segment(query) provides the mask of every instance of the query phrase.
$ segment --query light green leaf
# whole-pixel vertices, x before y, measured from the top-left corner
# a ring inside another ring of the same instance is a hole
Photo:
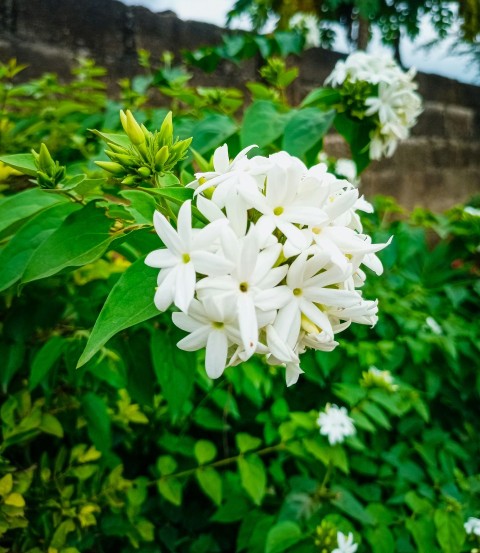
[[[305,108],[294,113],[285,127],[285,131],[283,141],[283,149],[295,156],[300,157],[307,153],[311,149],[315,146],[318,145],[333,123],[335,116],[335,111],[330,111],[326,112],[315,108]]]
[[[371,553],[395,553],[395,541],[392,532],[385,526],[378,526],[380,527],[366,529],[365,536],[369,542],[371,546]]]
[[[10,493],[13,487],[13,479],[12,474],[9,473],[0,479],[0,497],[4,497]]]
[[[191,189],[183,187],[167,187],[163,188],[147,189],[150,194],[158,195],[166,198],[180,204],[184,203],[187,200],[193,198],[194,191]]]
[[[80,210],[70,214],[60,227],[55,230],[39,247],[35,252],[25,270],[22,282],[26,283],[53,275],[65,268],[81,266],[96,260],[106,251],[110,243],[116,239],[125,236],[123,233],[111,233],[110,228],[113,220],[107,218],[102,210],[95,207],[94,203],[90,203]]]
[[[29,389],[32,390],[44,380],[59,358],[63,350],[65,342],[63,338],[59,336],[54,336],[49,340],[47,341],[37,353],[34,358],[31,366],[29,382]]]
[[[303,107],[311,106],[320,107],[331,106],[337,103],[341,100],[340,91],[330,88],[318,88],[311,91],[302,102],[301,105]]]
[[[177,467],[177,462],[172,456],[168,455],[161,455],[157,460],[156,465],[162,477],[163,476],[169,475],[174,473]]]
[[[39,212],[35,216],[22,226],[20,230],[15,234],[0,253],[0,265],[2,269],[0,273],[0,291],[4,290],[21,278],[35,251],[63,222],[68,215],[81,208],[78,204],[68,203],[57,203]]]
[[[157,315],[158,311],[155,306],[153,300],[154,293],[157,282],[157,271],[146,266],[143,257],[134,263],[125,271],[112,289],[95,324],[85,348],[78,362],[77,368],[83,365],[92,358],[94,354],[98,352],[109,339],[122,330],[149,319]]]
[[[159,491],[162,496],[168,501],[177,506],[180,506],[182,502],[182,488],[181,483],[177,480],[173,478],[163,479],[158,480],[157,485]]]
[[[236,441],[238,449],[242,453],[253,450],[258,449],[262,442],[262,440],[256,437],[250,435],[246,433],[238,433],[236,436]]]
[[[406,527],[413,537],[416,545],[418,553],[439,553],[439,549],[435,540],[435,530],[432,518],[422,517],[415,519],[410,518],[405,521]]]
[[[122,190],[119,194],[131,203],[126,208],[138,224],[146,224],[153,225],[153,216],[155,209],[155,201],[152,196],[147,193],[140,190]]]
[[[243,456],[239,457],[237,461],[241,479],[242,486],[251,497],[255,504],[260,505],[265,494],[266,482],[266,473],[264,464],[258,455],[251,454],[244,457]]]
[[[32,176],[36,176],[37,170],[34,160],[33,154],[26,153],[24,154],[15,154],[0,156],[0,161],[26,175]]]
[[[46,413],[42,415],[41,423],[39,427],[41,431],[55,436],[61,438],[63,437],[64,433],[63,429],[58,419],[50,414]]]
[[[267,538],[265,553],[281,553],[302,539],[302,533],[300,527],[295,522],[289,521],[284,521],[275,525],[269,532]]]
[[[214,444],[207,440],[200,440],[195,443],[194,450],[194,454],[199,464],[203,465],[210,462],[215,458],[217,454],[217,450]]]
[[[434,520],[436,528],[436,535],[442,550],[445,553],[460,553],[461,550],[466,538],[466,535],[463,524],[463,519],[460,512],[454,511],[449,511],[441,509],[437,509],[434,516]]]
[[[129,139],[126,134],[121,134],[103,133],[97,130],[91,130],[91,132],[95,134],[104,140],[107,144],[112,143],[122,147],[127,148],[131,146],[131,143]]]
[[[218,472],[213,467],[204,467],[196,470],[195,473],[198,483],[207,496],[211,498],[214,503],[218,506],[221,504],[222,498],[222,481]]]
[[[58,203],[67,201],[64,197],[57,194],[47,192],[38,188],[34,188],[11,196],[8,196],[0,200],[0,231],[6,229],[15,222],[20,221],[29,217],[41,210]]]
[[[289,117],[289,115],[280,113],[274,103],[266,100],[260,100],[255,102],[246,110],[240,134],[242,148],[255,144],[261,148],[271,144],[283,133]]]

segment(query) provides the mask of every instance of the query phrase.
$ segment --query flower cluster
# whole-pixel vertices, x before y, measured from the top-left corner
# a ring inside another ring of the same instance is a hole
[[[480,536],[480,519],[472,517],[470,517],[464,525],[465,531],[467,534],[472,535]]]
[[[375,253],[388,244],[373,244],[370,237],[362,233],[358,210],[371,211],[371,207],[348,181],[338,179],[327,171],[326,165],[319,164],[309,169],[298,159],[285,152],[248,159],[247,154],[254,146],[245,149],[231,162],[226,144],[216,150],[213,157],[213,171],[196,174],[196,180],[187,186],[193,188],[197,208],[208,223],[200,229],[192,226],[192,201],[184,202],[179,211],[176,231],[165,216],[156,211],[154,218],[155,228],[166,248],[150,252],[145,263],[160,270],[154,301],[159,310],[164,311],[173,303],[181,311],[173,313],[173,324],[190,334],[178,343],[179,348],[190,351],[206,348],[206,371],[211,378],[218,378],[226,368],[248,359],[255,353],[267,355],[268,364],[285,366],[287,385],[295,383],[301,373],[300,355],[310,348],[329,352],[336,347],[335,334],[347,328],[353,322],[374,326],[377,320],[377,302],[364,299],[358,289],[366,279],[363,265],[381,275],[382,265]]]
[[[354,435],[356,432],[353,419],[350,418],[345,407],[339,407],[336,405],[327,404],[325,411],[320,413],[316,422],[320,429],[320,434],[327,436],[330,445],[334,445],[337,443],[342,443],[346,437]]]
[[[413,81],[415,70],[403,71],[390,55],[374,55],[359,51],[352,54],[344,61],[339,61],[325,83],[343,91],[347,96],[354,97],[361,103],[360,110],[357,108],[355,115],[360,118],[373,116],[376,125],[370,136],[370,159],[380,159],[384,156],[390,157],[396,149],[399,141],[408,138],[410,130],[414,125],[422,110],[421,96],[416,92],[417,85]]]
[[[337,532],[337,543],[338,547],[333,550],[332,553],[355,553],[359,545],[354,543],[354,536],[350,531],[347,536],[341,532]]]
[[[391,371],[381,370],[373,366],[367,371],[362,373],[362,379],[361,384],[366,387],[377,387],[382,388],[390,392],[398,391],[399,387],[398,385],[394,384],[393,378],[390,372]]]

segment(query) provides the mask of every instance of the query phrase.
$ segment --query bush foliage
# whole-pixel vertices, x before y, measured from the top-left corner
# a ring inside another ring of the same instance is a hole
[[[53,74],[19,85],[11,84],[18,67],[13,62],[2,67],[1,145],[3,156],[0,208],[0,268],[1,312],[0,365],[2,442],[0,448],[0,551],[20,553],[132,552],[206,552],[287,553],[332,552],[337,531],[353,532],[361,553],[461,553],[480,545],[464,533],[465,518],[480,515],[480,453],[478,412],[480,329],[475,319],[480,309],[479,259],[480,218],[457,207],[442,215],[418,209],[409,215],[390,198],[376,198],[376,213],[363,221],[377,243],[395,235],[392,245],[381,254],[386,274],[368,281],[366,295],[379,298],[380,320],[376,328],[352,327],[342,335],[338,349],[304,356],[304,379],[287,390],[281,370],[254,359],[227,370],[219,382],[205,376],[202,354],[186,353],[174,347],[183,334],[169,323],[168,314],[157,314],[152,301],[157,274],[143,264],[144,255],[159,246],[150,222],[158,201],[175,210],[196,167],[206,166],[213,149],[227,141],[232,153],[254,141],[266,153],[282,148],[312,164],[335,117],[321,92],[301,108],[288,105],[284,90],[297,74],[274,59],[263,71],[267,84],[248,84],[254,102],[245,109],[242,91],[191,87],[186,72],[167,63],[155,70],[143,52],[144,75],[122,84],[120,101],[107,99],[101,69],[84,61],[69,84],[61,84]],[[149,106],[149,92],[153,90],[170,99],[174,112],[175,137],[192,138],[193,153],[182,163],[177,177],[166,174],[161,189],[120,185],[93,164],[93,159],[107,161],[100,139],[122,146],[118,108],[136,108],[136,118],[151,130],[159,128],[168,110]],[[328,402],[347,406],[358,432],[343,443],[331,447],[315,423],[318,413]],[[373,366],[392,373],[394,385],[387,385],[367,371]],[[362,132],[362,121],[351,121],[356,141]]]

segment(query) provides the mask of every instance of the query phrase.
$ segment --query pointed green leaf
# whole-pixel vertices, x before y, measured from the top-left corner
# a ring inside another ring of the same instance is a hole
[[[60,227],[55,230],[40,246],[35,252],[25,270],[22,282],[26,283],[53,275],[65,268],[81,266],[96,260],[105,252],[112,241],[125,235],[121,233],[110,233],[112,220],[107,218],[102,210],[95,207],[94,203],[89,203],[80,210],[69,215]]]
[[[120,278],[112,289],[95,324],[85,348],[78,362],[77,369],[91,359],[93,355],[99,351],[108,340],[120,331],[147,320],[157,315],[158,311],[154,305],[153,298],[157,281],[157,271],[145,265],[143,257],[131,265]]]
[[[238,466],[242,485],[254,502],[255,504],[260,505],[265,494],[266,482],[266,473],[264,464],[258,455],[251,454],[244,457],[243,456],[238,458]]]
[[[27,154],[14,154],[10,155],[0,156],[0,161],[24,174],[31,176],[36,176],[37,170],[34,160],[33,154]]]
[[[32,390],[44,380],[59,358],[62,353],[66,341],[61,336],[53,336],[50,340],[49,339],[37,353],[32,363],[31,368],[29,382],[29,389]]]
[[[301,157],[318,144],[331,127],[335,117],[335,111],[331,110],[326,112],[314,107],[303,109],[295,112],[288,122],[285,128],[283,143],[283,149],[295,156]]]
[[[302,539],[302,533],[299,525],[291,521],[282,521],[274,526],[269,532],[267,538],[265,553],[281,553]]]
[[[71,203],[55,204],[39,212],[35,216],[22,226],[20,230],[15,234],[0,253],[0,267],[2,267],[0,274],[0,292],[12,285],[22,277],[26,268],[35,252],[62,223],[68,215],[77,210],[80,209],[80,205]]]

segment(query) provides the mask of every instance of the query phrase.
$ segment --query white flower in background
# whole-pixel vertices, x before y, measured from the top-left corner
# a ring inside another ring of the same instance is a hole
[[[347,94],[352,92],[352,86],[359,82],[358,91],[366,95],[364,103],[365,109],[364,115],[376,122],[376,128],[371,133],[370,140],[370,158],[376,160],[393,155],[400,141],[408,138],[410,129],[415,123],[422,110],[421,96],[416,91],[417,85],[413,81],[415,74],[414,70],[405,72],[390,55],[375,55],[364,52],[356,52],[339,62],[324,83],[340,89],[346,86],[345,90]],[[365,89],[365,83],[371,86]]]
[[[354,543],[354,535],[350,532],[347,536],[341,532],[337,532],[337,543],[338,547],[333,550],[332,553],[355,553],[359,545]]]
[[[469,517],[469,518],[466,523],[464,523],[465,532],[470,535],[473,534],[473,535],[480,536],[480,519],[472,517]]]
[[[351,183],[358,186],[357,169],[356,164],[351,159],[343,158],[339,158],[335,164],[335,173],[340,176],[343,177]]]
[[[472,216],[479,217],[480,217],[480,209],[475,208],[471,206],[467,206],[464,208],[464,212]]]
[[[398,385],[394,384],[393,378],[390,371],[384,370],[380,370],[376,367],[372,366],[367,371],[362,373],[363,378],[362,385],[369,387],[374,386],[378,387],[383,388],[391,392],[395,392],[399,389]]]
[[[443,333],[442,327],[440,325],[433,317],[429,316],[428,316],[425,321],[426,324],[434,334],[439,335]]]
[[[352,420],[348,415],[347,409],[344,407],[339,407],[336,405],[327,404],[325,408],[325,412],[321,412],[316,422],[320,429],[320,434],[327,436],[328,440],[331,445],[335,445],[337,443],[342,443],[346,437],[354,435],[356,431]]]
[[[298,29],[304,34],[306,46],[307,48],[318,47],[320,46],[320,29],[319,27],[320,23],[318,17],[313,14],[309,14],[298,12],[289,20],[289,29]]]
[[[373,244],[369,236],[363,233],[361,221],[357,212],[374,210],[349,181],[337,178],[321,163],[309,169],[298,159],[285,152],[248,158],[246,154],[251,148],[244,149],[233,161],[229,161],[227,146],[221,146],[213,156],[214,171],[196,174],[196,180],[188,186],[195,189],[194,203],[208,222],[202,229],[192,226],[192,201],[187,201],[180,207],[176,227],[158,212],[154,217],[155,230],[166,247],[150,252],[145,263],[160,270],[154,301],[158,309],[164,311],[173,304],[181,311],[172,314],[174,324],[189,334],[177,344],[181,348],[190,351],[206,348],[206,374],[217,379],[227,367],[236,365],[255,354],[266,356],[268,364],[284,366],[287,385],[294,384],[302,373],[301,356],[308,350],[332,351],[338,344],[334,337],[353,323],[373,325],[377,322],[378,302],[365,299],[357,288],[363,285],[367,277],[364,266],[381,275],[383,267],[375,254],[389,244]],[[340,441],[355,430],[345,410],[332,406],[320,418],[330,421],[329,440]]]

